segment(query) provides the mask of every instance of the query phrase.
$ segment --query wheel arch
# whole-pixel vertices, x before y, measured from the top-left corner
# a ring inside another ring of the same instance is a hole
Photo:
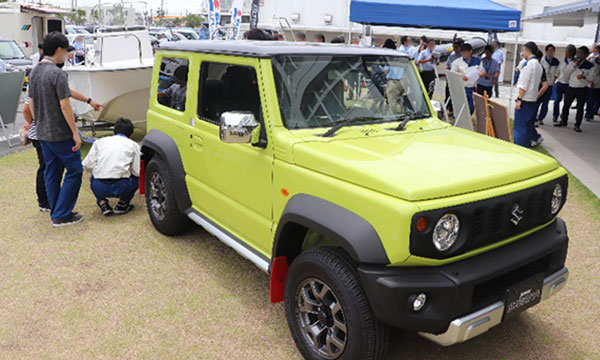
[[[142,155],[142,159],[147,166],[152,157],[159,155],[165,162],[171,175],[174,186],[174,190],[177,203],[179,209],[183,214],[192,206],[185,178],[186,176],[178,146],[170,136],[160,130],[152,129],[145,136],[141,143]]]
[[[289,263],[299,254],[307,231],[313,230],[323,235],[340,247],[355,261],[359,263],[380,264],[389,264],[389,259],[377,232],[368,221],[357,214],[336,204],[320,198],[306,194],[297,194],[288,201],[279,221],[275,236],[273,248],[273,257],[286,256]]]

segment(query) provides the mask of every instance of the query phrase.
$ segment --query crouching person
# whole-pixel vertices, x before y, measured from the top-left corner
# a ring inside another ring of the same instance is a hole
[[[87,171],[91,171],[90,186],[96,198],[99,207],[103,215],[118,214],[123,214],[133,210],[134,206],[130,203],[138,188],[138,180],[140,168],[140,146],[130,138],[134,130],[132,122],[126,119],[119,119],[114,126],[115,135],[96,140],[83,162],[83,166]],[[118,202],[114,209],[110,206],[108,198],[119,198]]]

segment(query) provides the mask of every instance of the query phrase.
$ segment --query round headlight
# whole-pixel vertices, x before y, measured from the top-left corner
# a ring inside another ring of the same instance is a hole
[[[457,240],[460,228],[460,223],[458,217],[452,213],[448,213],[441,217],[438,221],[433,231],[433,237],[432,235],[433,242],[438,251],[443,251],[441,252],[448,250]]]
[[[553,191],[552,195],[551,204],[551,211],[552,215],[555,215],[559,210],[562,203],[563,197],[563,193],[562,188],[560,184],[556,184]]]

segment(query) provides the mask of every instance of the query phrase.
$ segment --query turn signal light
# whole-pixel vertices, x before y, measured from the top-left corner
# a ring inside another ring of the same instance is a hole
[[[428,222],[426,218],[425,217],[421,217],[417,220],[416,225],[416,230],[420,232],[422,232],[426,230],[428,225]]]

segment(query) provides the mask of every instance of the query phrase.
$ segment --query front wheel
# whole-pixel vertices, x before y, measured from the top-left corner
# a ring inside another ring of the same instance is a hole
[[[285,307],[288,324],[293,338],[299,350],[306,359],[316,360],[329,359],[352,359],[371,360],[384,358],[388,338],[386,326],[374,317],[360,282],[356,268],[349,257],[340,248],[322,247],[304,252],[296,258],[289,269],[285,292]]]
[[[190,221],[187,216],[180,211],[177,205],[172,178],[167,166],[162,158],[154,156],[146,167],[145,189],[146,204],[151,221],[156,229],[164,235],[176,235],[185,231],[188,227]]]

